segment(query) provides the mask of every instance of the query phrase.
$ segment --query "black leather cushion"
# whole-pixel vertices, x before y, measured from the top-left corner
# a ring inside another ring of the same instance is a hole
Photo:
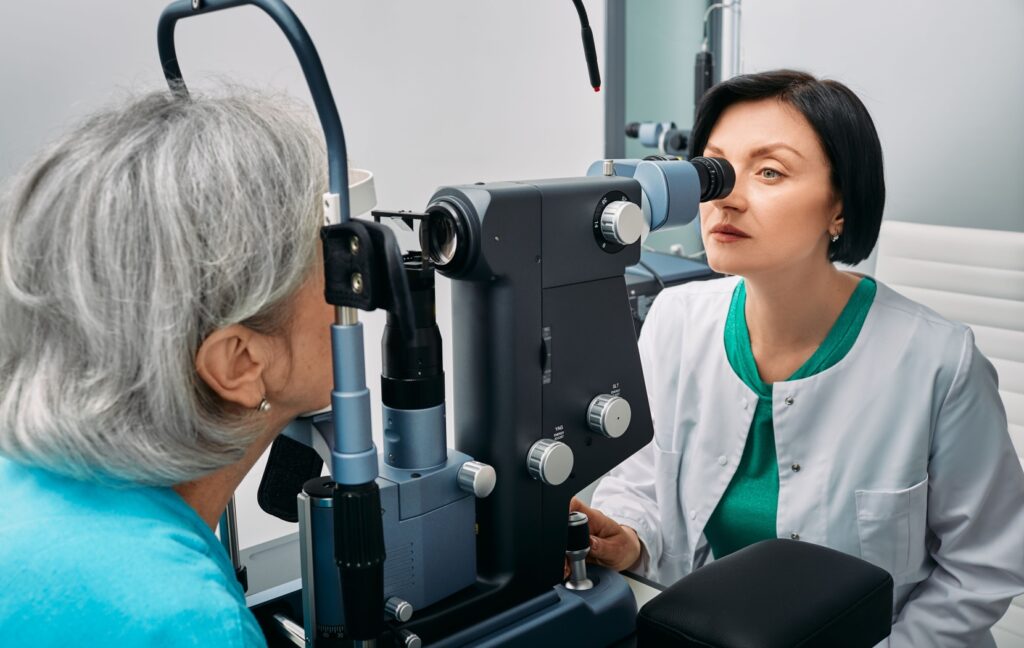
[[[289,522],[298,522],[298,510],[297,497],[306,481],[320,476],[324,462],[315,450],[284,435],[279,435],[273,443],[257,494],[258,505],[267,513]]]
[[[779,539],[760,542],[702,567],[665,590],[641,609],[636,626],[639,647],[710,647],[719,648],[872,647],[890,634],[891,626],[893,580],[886,571],[853,556],[806,542]]]

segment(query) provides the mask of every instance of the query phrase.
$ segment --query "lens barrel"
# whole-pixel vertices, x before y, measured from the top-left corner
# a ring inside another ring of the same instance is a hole
[[[690,160],[697,172],[701,187],[700,203],[723,198],[731,192],[735,184],[735,171],[729,162],[723,158],[705,157],[695,157]]]
[[[408,339],[401,334],[401,326],[393,314],[389,312],[382,340],[382,369],[381,382],[382,404],[393,409],[414,410],[435,407],[444,403],[444,376],[442,360],[442,339],[436,322],[435,285],[434,270],[430,267],[424,268],[418,253],[404,256],[404,268],[412,296],[415,321],[413,339]]]

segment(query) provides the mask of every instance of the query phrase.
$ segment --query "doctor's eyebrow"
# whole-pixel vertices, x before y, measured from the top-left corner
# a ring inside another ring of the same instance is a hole
[[[806,157],[796,149],[789,145],[782,142],[775,142],[769,144],[763,145],[751,151],[748,157],[751,159],[767,156],[779,149],[784,149],[790,151],[802,159]],[[724,153],[717,147],[713,145],[707,145],[705,148],[705,154],[709,153],[714,153],[718,155],[724,156]]]

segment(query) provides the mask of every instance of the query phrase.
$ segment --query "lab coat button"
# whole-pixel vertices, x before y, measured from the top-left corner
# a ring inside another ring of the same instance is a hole
[[[696,518],[697,514],[697,511],[695,510],[690,510],[690,516],[692,520]]]
[[[801,469],[801,465],[797,463],[793,463],[795,464],[792,464],[791,468],[793,472],[799,472]]]
[[[724,455],[722,455],[718,457],[718,463],[722,466],[726,466],[726,465],[728,461],[727,457]]]
[[[794,398],[791,396],[787,396],[784,401],[787,406],[790,406],[794,404]]]
[[[791,533],[791,534],[790,538],[793,540],[800,540],[800,535],[796,533]]]

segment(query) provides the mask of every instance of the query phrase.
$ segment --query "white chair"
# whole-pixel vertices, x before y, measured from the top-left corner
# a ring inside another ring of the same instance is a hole
[[[1024,233],[942,226],[893,221],[884,221],[880,237],[875,277],[899,292],[933,309],[945,317],[968,324],[974,330],[977,346],[994,365],[999,377],[1000,394],[1007,412],[1010,435],[1024,466]],[[1024,644],[1024,595],[1015,600],[1005,616],[992,630],[999,648],[1021,648]]]

